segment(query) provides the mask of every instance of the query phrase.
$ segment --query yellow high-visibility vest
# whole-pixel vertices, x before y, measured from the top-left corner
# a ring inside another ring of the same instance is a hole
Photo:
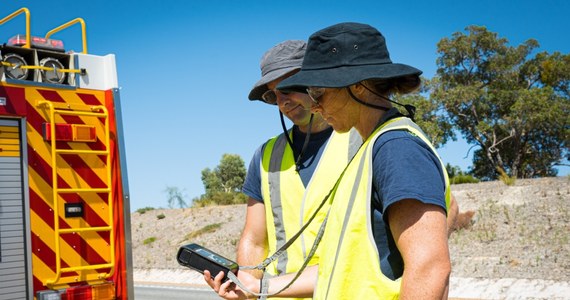
[[[268,141],[263,152],[261,166],[261,190],[265,205],[269,255],[271,255],[297,233],[313,214],[326,195],[330,192],[341,173],[360,146],[362,141],[355,129],[347,133],[341,134],[333,132],[326,145],[306,189],[295,167],[295,162],[292,150],[283,134],[275,137]],[[313,221],[302,234],[286,251],[278,260],[267,267],[266,272],[271,275],[277,275],[295,272],[299,270],[311,248],[321,224],[325,217],[329,206],[325,206],[319,212]],[[308,265],[313,265],[317,263],[319,258],[315,254]]]
[[[401,280],[392,280],[384,275],[381,270],[378,251],[373,235],[371,218],[372,178],[373,171],[372,158],[374,143],[381,134],[391,130],[406,130],[422,139],[432,150],[437,157],[435,149],[427,139],[419,127],[408,118],[394,118],[385,123],[373,132],[371,138],[366,140],[351,162],[331,196],[332,201],[324,235],[319,246],[320,257],[318,282],[312,299],[398,299],[400,290]],[[445,195],[446,206],[449,207],[450,196],[448,175],[440,158],[446,190]]]

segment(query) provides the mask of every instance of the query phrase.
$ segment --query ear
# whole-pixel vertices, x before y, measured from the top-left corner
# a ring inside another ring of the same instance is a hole
[[[363,83],[359,83],[361,82],[351,85],[350,88],[354,95],[360,98],[366,93],[366,89],[363,85]]]

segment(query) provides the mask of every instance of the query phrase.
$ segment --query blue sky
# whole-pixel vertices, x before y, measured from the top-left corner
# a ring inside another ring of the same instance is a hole
[[[519,1],[332,1],[246,1],[147,1],[78,1],[58,0],[56,5],[54,1],[4,1],[0,7],[0,18],[22,7],[30,9],[32,34],[42,36],[49,30],[77,17],[85,19],[89,54],[103,55],[111,53],[116,55],[122,106],[132,211],[145,206],[167,207],[167,200],[164,191],[167,186],[177,187],[184,191],[188,200],[205,193],[200,177],[202,169],[216,167],[224,153],[239,154],[247,166],[255,149],[268,138],[281,131],[276,107],[246,100],[250,88],[259,78],[259,59],[268,48],[287,39],[307,39],[311,33],[335,23],[349,21],[367,23],[379,29],[386,37],[392,60],[414,66],[424,71],[425,77],[432,78],[436,69],[436,42],[470,25],[482,25],[508,39],[511,45],[518,45],[531,37],[539,41],[541,51],[570,53],[569,0]],[[469,145],[460,139],[443,147],[439,151],[444,161],[466,170],[471,165],[472,151],[468,153]],[[75,25],[53,37],[63,39],[68,50],[82,51],[80,27]],[[23,14],[0,27],[0,39],[2,43],[15,34],[25,32]],[[569,168],[561,168],[559,175],[569,174]]]

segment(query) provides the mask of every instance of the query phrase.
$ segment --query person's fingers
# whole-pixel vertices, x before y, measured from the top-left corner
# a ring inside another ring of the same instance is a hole
[[[214,290],[219,293],[218,294],[222,295],[221,292],[225,292],[225,290],[221,289],[222,281],[224,277],[224,273],[225,272],[221,271],[214,277],[214,282],[213,280],[214,286]]]
[[[204,278],[208,285],[217,292],[219,292],[221,284],[222,284],[222,280],[224,277],[224,272],[220,272],[214,277],[212,277],[210,272],[208,270],[204,270]]]
[[[235,287],[235,285],[231,285],[234,283],[229,280],[227,281],[220,286],[220,290],[226,291],[231,290],[233,290]]]

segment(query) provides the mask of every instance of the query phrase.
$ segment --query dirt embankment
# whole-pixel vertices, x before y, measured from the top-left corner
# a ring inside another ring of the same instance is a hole
[[[538,279],[570,282],[570,177],[549,178],[518,180],[510,187],[499,181],[468,184],[453,185],[452,190],[457,199],[461,212],[474,211],[473,222],[471,226],[452,233],[449,241],[452,261],[452,277],[463,277],[493,279],[507,278]],[[177,264],[175,256],[180,246],[192,242],[198,243],[231,259],[235,259],[235,248],[244,224],[246,205],[226,206],[185,209],[158,209],[141,214],[133,213],[131,217],[134,265],[135,269],[185,269]]]

